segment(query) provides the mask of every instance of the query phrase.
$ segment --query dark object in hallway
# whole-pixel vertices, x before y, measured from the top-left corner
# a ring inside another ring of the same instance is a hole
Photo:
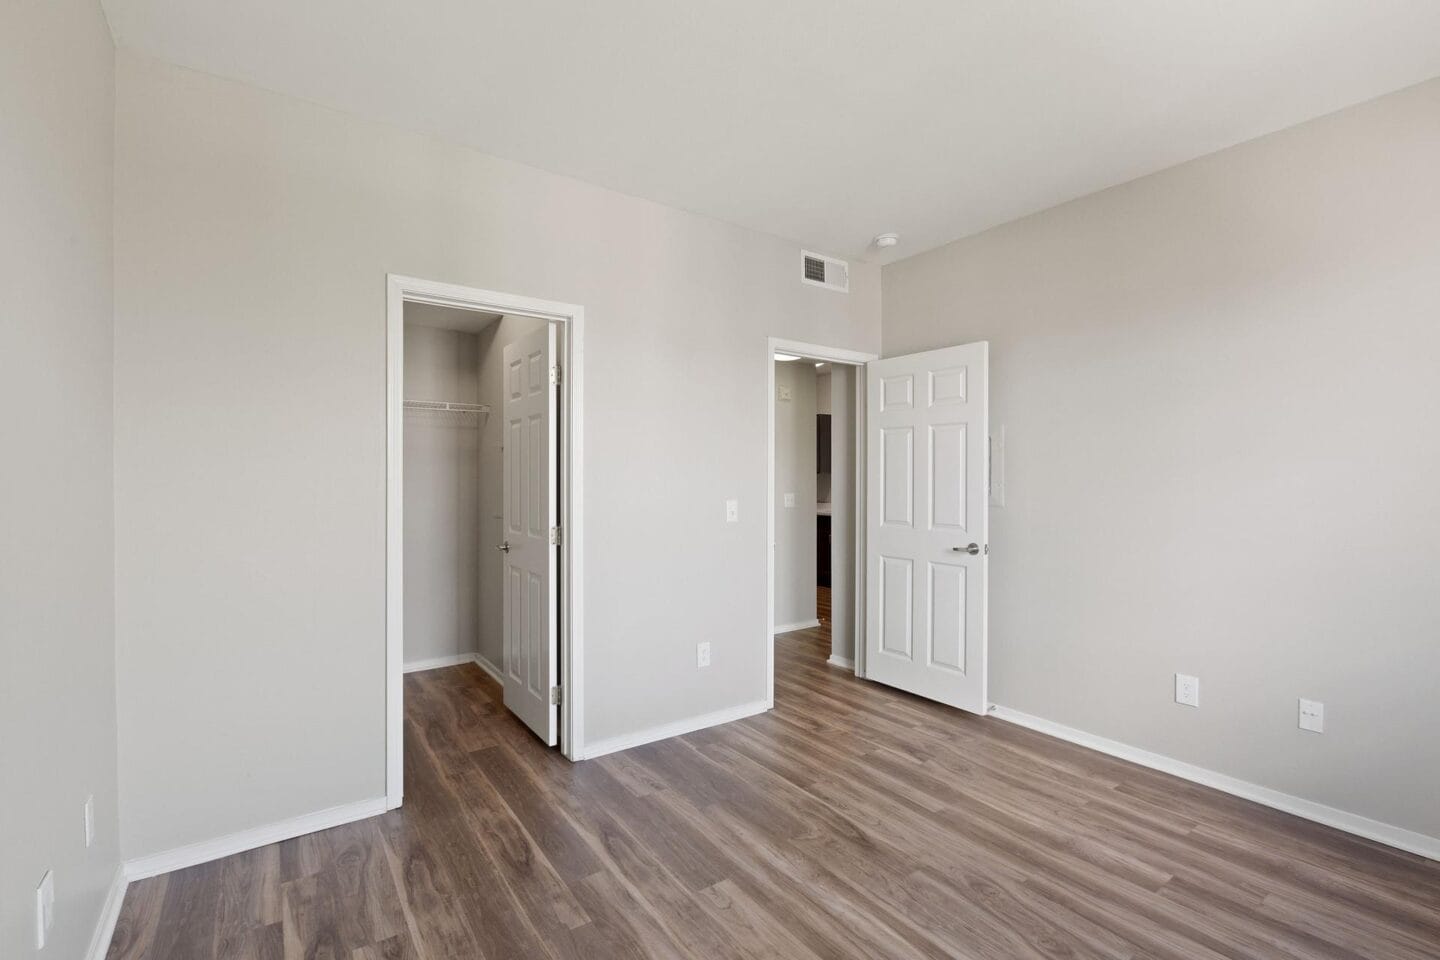
[[[817,586],[831,587],[831,542],[832,516],[822,514],[817,516]]]

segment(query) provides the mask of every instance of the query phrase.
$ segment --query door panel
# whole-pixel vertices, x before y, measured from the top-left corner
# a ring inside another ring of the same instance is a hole
[[[557,606],[557,548],[550,533],[557,526],[556,441],[556,391],[549,376],[556,356],[555,326],[549,325],[504,347],[505,376],[503,473],[504,479],[504,611],[504,702],[536,735],[553,747],[558,741],[558,707],[552,703],[551,691],[558,681]]]
[[[986,486],[988,422],[988,344],[976,343],[868,363],[867,584],[866,676],[872,679],[979,714],[989,709],[986,679],[986,595],[988,572],[988,503]]]

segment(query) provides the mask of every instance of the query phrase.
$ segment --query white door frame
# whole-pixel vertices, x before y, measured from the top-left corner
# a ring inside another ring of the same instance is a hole
[[[386,498],[386,626],[385,637],[386,767],[386,809],[399,808],[403,799],[403,435],[404,303],[413,302],[484,312],[531,317],[561,324],[564,334],[561,355],[561,469],[559,492],[564,533],[561,546],[560,663],[563,691],[560,722],[563,754],[572,761],[583,757],[583,542],[582,485],[583,307],[387,273],[386,369],[387,389]]]
[[[880,358],[878,354],[770,337],[767,350],[767,432],[766,543],[766,704],[772,709],[774,705],[774,658],[775,644],[774,615],[775,596],[774,583],[775,499],[775,352],[854,367],[856,373],[856,407],[855,550],[856,570],[854,643],[856,675],[863,677],[866,588],[865,496],[866,462],[866,363]]]

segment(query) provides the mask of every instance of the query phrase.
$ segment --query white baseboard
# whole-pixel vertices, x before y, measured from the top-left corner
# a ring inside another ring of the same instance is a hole
[[[821,624],[818,618],[789,624],[778,624],[773,627],[773,633],[778,634],[786,633],[799,630],[815,628]]]
[[[124,864],[119,864],[116,868],[103,905],[101,913],[96,923],[89,946],[85,954],[85,960],[104,960],[109,949],[120,913],[128,883]]]
[[[847,658],[832,654],[826,661],[831,665],[844,669],[853,671],[855,665],[853,658]]]
[[[1374,820],[1265,787],[1002,706],[992,706],[990,716],[1124,760],[1156,770],[1355,835],[1440,862],[1440,839]]]
[[[382,814],[387,810],[386,797],[378,797],[325,809],[283,821],[241,831],[216,838],[129,860],[124,863],[125,877],[130,882],[189,867],[299,836]]]
[[[403,666],[403,672],[408,673],[424,671],[459,665],[476,661],[477,654],[472,653],[459,654],[425,659],[407,662]]]
[[[583,755],[585,759],[591,759],[645,744],[677,736],[755,715],[770,709],[770,705],[765,701],[757,701],[662,725],[586,744]]]
[[[503,674],[500,668],[487,658],[477,652],[473,657],[473,661],[495,681],[503,686]]]

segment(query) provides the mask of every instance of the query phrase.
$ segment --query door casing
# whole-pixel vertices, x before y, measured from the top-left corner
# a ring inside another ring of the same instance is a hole
[[[563,529],[560,564],[560,665],[563,687],[560,723],[562,753],[573,762],[584,757],[583,698],[584,691],[583,650],[583,350],[584,310],[581,306],[387,273],[386,372],[387,389],[386,494],[385,766],[387,810],[403,803],[403,431],[404,303],[414,302],[475,311],[531,317],[558,324],[561,332],[561,456],[559,488]]]

